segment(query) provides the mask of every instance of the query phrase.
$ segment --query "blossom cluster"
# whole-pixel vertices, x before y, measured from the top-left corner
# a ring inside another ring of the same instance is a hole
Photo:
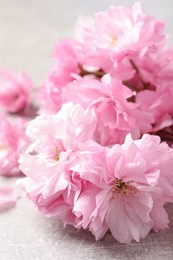
[[[16,74],[8,70],[0,70],[0,175],[2,176],[9,177],[20,176],[22,173],[19,168],[19,164],[18,162],[21,151],[28,145],[29,141],[25,133],[29,112],[31,105],[30,95],[33,87],[30,78],[23,72]],[[6,210],[14,206],[18,196],[14,190],[10,187],[6,187],[0,186],[0,211]]]
[[[29,141],[25,134],[25,120],[24,120],[20,118],[16,118],[14,122],[10,122],[6,115],[1,115],[0,118],[0,171],[1,175],[10,176],[12,176],[20,174],[20,171],[18,162],[19,156],[21,151],[25,148]]]
[[[92,17],[80,19],[76,25],[75,40],[67,39],[61,40],[56,46],[53,54],[54,64],[46,80],[42,85],[38,94],[41,103],[38,116],[28,123],[24,137],[29,145],[24,149],[20,149],[19,169],[27,176],[20,180],[20,184],[26,192],[28,196],[45,216],[60,219],[65,225],[70,224],[77,228],[89,229],[98,241],[110,230],[114,238],[123,243],[129,243],[144,238],[152,229],[156,231],[168,228],[169,220],[168,215],[164,207],[166,203],[173,203],[173,114],[173,48],[168,46],[167,37],[164,33],[164,24],[152,17],[144,14],[139,1],[131,7],[113,6],[106,11],[98,12]],[[5,107],[11,107],[12,97]],[[11,162],[6,160],[11,170]]]
[[[25,130],[27,121],[27,113],[23,112],[29,110],[30,104],[30,96],[32,88],[32,83],[28,76],[23,72],[16,75],[12,72],[5,70],[0,70],[0,107],[1,111],[0,116],[0,175],[11,176],[17,175],[21,173],[19,167],[18,161],[20,153],[28,144],[29,141],[25,134]]]
[[[102,238],[109,228],[116,240],[124,243],[128,243],[134,240],[138,241],[146,236],[151,229],[158,230],[165,229],[168,225],[168,217],[164,208],[165,202],[173,202],[173,150],[165,143],[160,143],[160,137],[144,134],[142,138],[134,141],[128,133],[123,144],[116,144],[109,146],[102,146],[94,140],[94,133],[97,128],[97,118],[93,110],[89,109],[84,110],[80,105],[75,105],[72,103],[65,103],[57,114],[51,115],[41,115],[29,123],[27,130],[27,135],[30,139],[32,143],[24,153],[20,156],[20,168],[25,174],[28,177],[20,182],[30,198],[46,216],[59,218],[66,224],[72,224],[74,227],[88,229],[92,232],[97,240]]]

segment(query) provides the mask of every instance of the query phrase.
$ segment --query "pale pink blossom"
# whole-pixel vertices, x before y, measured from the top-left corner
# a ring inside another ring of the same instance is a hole
[[[173,125],[173,119],[172,121],[173,115],[173,107],[172,103],[173,95],[173,89],[171,85],[168,89],[167,87],[164,92],[158,91],[146,90],[142,91],[137,94],[137,100],[141,105],[141,109],[142,107],[143,111],[147,111],[153,114],[154,118],[153,131],[157,131],[169,126]]]
[[[142,12],[139,0],[131,8],[119,6],[117,7],[112,6],[106,11],[97,13],[85,22],[84,20],[78,24],[79,36],[77,40],[63,40],[58,43],[53,56],[55,63],[49,74],[48,78],[42,86],[40,92],[41,106],[40,113],[48,114],[57,112],[61,107],[64,102],[62,99],[63,92],[67,85],[77,79],[89,77],[100,79],[107,73],[121,81],[133,90],[139,91],[145,88],[153,89],[153,81],[158,82],[161,75],[164,82],[164,76],[172,77],[170,72],[172,65],[172,51],[166,51],[163,45],[166,42],[164,34],[162,32],[164,27],[163,23],[147,15]],[[154,74],[157,70],[157,75]],[[167,69],[164,68],[166,64]]]
[[[71,203],[73,204],[75,194],[72,190],[63,174],[63,172],[60,166],[62,164],[56,160],[55,161],[55,157],[49,158],[43,157],[42,155],[36,156],[23,154],[20,159],[21,166],[20,167],[23,172],[27,177],[23,179],[19,180],[18,184],[25,190],[30,200],[36,204],[38,208],[44,215],[48,217],[52,217],[56,216],[59,219],[69,223],[73,223],[74,215],[71,209]],[[68,198],[70,193],[70,199]]]
[[[138,241],[146,236],[152,229],[156,231],[167,228],[169,221],[164,206],[167,202],[173,202],[173,167],[172,163],[173,157],[173,150],[164,143],[160,143],[160,138],[156,136],[145,135],[140,139],[135,141],[128,135],[123,145],[116,144],[110,148],[103,147],[91,140],[79,143],[76,149],[61,150],[58,154],[52,154],[52,140],[49,138],[49,142],[40,144],[41,140],[37,142],[33,141],[33,146],[26,152],[22,154],[20,159],[22,171],[26,174],[27,178],[20,181],[28,196],[46,216],[59,218],[66,224],[71,224],[78,228],[89,229],[94,235],[96,240],[101,239],[109,229],[114,238],[123,243],[129,243],[133,240]]]
[[[11,176],[17,175],[21,173],[18,166],[19,166],[18,161],[20,152],[21,152],[28,143],[28,140],[25,135],[25,127],[26,123],[23,119],[19,118],[16,118],[14,122],[10,122],[7,118],[6,116],[1,114],[0,117],[0,175]]]
[[[130,98],[132,98],[136,94],[129,89],[129,88],[122,84],[120,80],[110,77],[110,75],[106,75],[99,81],[95,79],[86,78],[77,80],[72,83],[68,84],[64,89],[62,94],[64,102],[68,101],[72,101],[77,104],[79,104],[85,108],[90,108],[94,109],[97,119],[97,127],[95,133],[95,138],[97,142],[103,145],[109,145],[115,143],[123,143],[125,138],[128,133],[132,134],[134,138],[139,138],[141,134],[145,133],[150,131],[153,122],[153,118],[152,114],[141,109],[139,104],[137,103],[130,102]]]
[[[47,136],[50,138],[57,140],[61,140],[65,149],[70,149],[78,146],[78,143],[83,142],[89,139],[92,139],[96,126],[96,117],[93,110],[88,109],[84,110],[79,104],[75,105],[71,102],[64,104],[57,114],[51,115],[41,115],[37,117],[33,120],[29,122],[26,131],[26,135],[33,141],[39,142],[39,140]]]
[[[96,125],[96,121],[94,113],[89,110],[83,110],[81,106],[77,105],[74,107],[72,103],[68,103],[63,105],[61,110],[56,115],[41,115],[29,123],[27,130],[27,135],[30,139],[31,143],[27,150],[20,155],[20,170],[28,177],[25,179],[20,181],[20,185],[24,188],[29,197],[47,217],[55,216],[67,223],[74,223],[74,216],[71,205],[73,204],[78,192],[75,187],[68,182],[65,175],[63,174],[65,165],[66,163],[70,163],[70,154],[75,154],[79,145],[84,142],[93,137],[93,135]],[[77,187],[82,186],[78,182]]]
[[[151,90],[165,91],[164,90],[166,86],[171,87],[169,86],[173,84],[173,76],[172,72],[173,68],[173,47],[170,47],[165,46],[158,48],[154,51],[148,53],[141,59],[137,59],[133,61],[136,66],[137,70],[138,68],[138,73],[144,84],[145,83],[146,83],[143,89],[146,89],[146,87]]]
[[[8,187],[0,187],[0,212],[6,211],[7,210],[11,208],[16,204],[16,199],[17,201],[18,196],[12,188]]]
[[[108,10],[96,13],[94,17],[86,21],[81,23],[81,29],[78,24],[79,32],[79,40],[84,44],[84,48],[86,56],[86,60],[90,66],[91,65],[101,68],[106,72],[109,73],[113,67],[114,63],[118,60],[121,61],[125,57],[130,58],[136,56],[141,58],[149,51],[154,49],[161,45],[165,42],[165,37],[163,34],[163,30],[164,26],[162,22],[157,20],[150,16],[143,14],[139,0],[131,8],[120,6],[111,6]]]
[[[0,73],[0,106],[5,110],[8,112],[15,113],[22,111],[28,104],[29,102],[29,96],[33,87],[31,81],[27,75],[26,74],[22,72],[17,75],[9,71],[5,70],[1,70]]]
[[[172,131],[163,130],[164,132],[160,133],[157,132],[168,127],[172,126],[173,122],[172,118],[173,116],[173,108],[172,103],[173,91],[172,87],[173,81],[172,71],[173,67],[173,48],[163,47],[159,48],[153,52],[147,53],[142,59],[138,59],[131,61],[135,74],[130,78],[123,83],[132,90],[136,92],[135,102],[139,103],[142,110],[148,112],[152,114],[154,118],[152,132],[156,132],[158,134],[166,137],[162,139],[173,142]]]
[[[78,42],[71,40],[61,40],[56,46],[55,52],[54,52],[53,56],[55,63],[49,74],[48,78],[42,86],[40,90],[39,96],[41,100],[41,106],[40,113],[49,114],[55,113],[61,108],[62,104],[61,97],[61,93],[64,86],[68,83],[74,80],[75,76],[81,72],[80,64],[82,64],[82,56],[81,51],[82,47]]]
[[[156,136],[144,135],[141,139],[134,141],[128,135],[123,145],[115,145],[110,148],[104,148],[95,143],[90,141],[83,146],[79,152],[80,154],[78,162],[69,164],[66,170],[67,176],[70,174],[69,180],[75,184],[77,174],[79,181],[83,183],[83,188],[76,200],[73,208],[73,212],[76,216],[76,223],[75,227],[80,228],[89,229],[94,235],[97,240],[102,238],[109,229],[115,239],[123,243],[129,243],[133,240],[138,241],[146,236],[152,229],[156,231],[167,228],[169,223],[168,216],[164,208],[165,202],[173,202],[173,167],[172,163],[173,157],[173,150],[164,143],[160,143],[160,138]]]
[[[117,64],[114,67],[115,76],[120,78],[124,83],[127,86],[133,91],[140,92],[144,90],[149,90],[156,91],[161,94],[165,92],[170,91],[169,89],[173,83],[173,77],[172,73],[173,67],[173,48],[164,46],[159,48],[158,48],[146,53],[142,58],[137,57],[132,59],[124,59],[121,63]]]

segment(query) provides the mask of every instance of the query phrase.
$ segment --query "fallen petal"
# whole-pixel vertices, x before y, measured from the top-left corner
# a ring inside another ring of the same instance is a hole
[[[16,199],[17,201],[18,196],[14,190],[12,188],[8,187],[0,187],[0,212],[6,211],[7,210],[14,206],[16,203]]]

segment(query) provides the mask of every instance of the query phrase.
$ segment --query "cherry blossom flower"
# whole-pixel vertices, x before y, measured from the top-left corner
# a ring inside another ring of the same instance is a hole
[[[23,72],[16,75],[10,71],[2,70],[0,72],[0,106],[5,110],[8,112],[15,113],[22,111],[28,104],[29,102],[29,96],[33,87],[31,81],[28,76],[24,73]]]
[[[94,17],[87,20],[86,23],[82,22],[80,27],[78,24],[79,32],[79,40],[84,44],[85,48],[86,59],[89,65],[93,65],[102,69],[106,72],[109,73],[113,67],[115,61],[120,61],[125,57],[134,57],[134,55],[140,58],[144,56],[148,51],[152,50],[157,47],[162,45],[165,41],[165,37],[163,34],[163,30],[164,26],[163,23],[151,17],[144,14],[141,9],[141,5],[138,0],[131,8],[120,6],[111,6],[108,10],[96,13]]]
[[[172,104],[173,92],[172,86],[169,86],[171,87],[166,89],[166,90],[161,93],[158,92],[160,91],[145,90],[138,93],[137,97],[138,103],[139,101],[143,110],[152,112],[155,118],[154,131],[159,130],[166,127],[171,126],[173,123],[172,116],[173,118],[173,108]]]
[[[56,46],[55,53],[54,51],[53,57],[55,61],[55,64],[51,70],[49,74],[48,78],[44,84],[42,86],[40,90],[39,97],[40,97],[42,101],[42,105],[40,111],[40,113],[48,114],[51,113],[55,113],[60,109],[62,105],[61,96],[62,88],[68,83],[74,80],[75,76],[75,75],[79,75],[81,73],[80,64],[82,64],[82,53],[80,56],[81,50],[82,48],[80,44],[75,41],[65,40],[61,40]]]
[[[18,196],[14,191],[12,188],[8,187],[0,187],[0,212],[6,211],[7,210],[11,208],[16,204],[16,199],[17,201]]]
[[[140,109],[139,104],[128,101],[128,99],[132,98],[135,93],[133,92],[118,80],[109,76],[111,75],[106,75],[99,81],[95,79],[91,79],[85,78],[81,80],[77,80],[72,83],[67,85],[64,89],[62,94],[64,102],[69,101],[73,101],[74,103],[82,105],[85,108],[90,108],[94,109],[97,119],[97,127],[95,133],[95,138],[97,142],[103,145],[109,145],[115,143],[123,143],[127,133],[131,133],[134,138],[139,138],[141,134],[148,132],[152,128],[151,125],[153,122],[153,117],[151,113],[145,111]]]
[[[171,47],[164,46],[159,48],[158,48],[153,51],[148,53],[141,59],[137,59],[133,61],[140,77],[145,84],[141,90],[147,89],[154,90],[164,91],[165,87],[168,86],[172,85],[173,81],[172,68],[173,70],[173,48]]]
[[[77,178],[74,173],[78,176],[78,180],[83,183],[83,188],[74,204],[73,211],[77,218],[75,227],[80,228],[89,229],[94,235],[96,240],[101,239],[109,228],[114,238],[123,243],[129,243],[133,240],[138,241],[146,236],[152,228],[156,231],[167,228],[169,223],[168,216],[164,208],[165,202],[173,202],[173,167],[172,163],[173,157],[173,150],[164,143],[160,143],[160,138],[156,136],[144,135],[141,139],[134,141],[128,135],[123,145],[116,144],[110,148],[104,148],[91,141],[86,144],[80,152],[81,157],[77,163],[72,163],[66,168],[67,176],[70,175],[69,180],[75,184]]]
[[[63,173],[65,165],[64,163],[70,162],[69,155],[75,153],[78,146],[92,137],[96,126],[96,121],[94,113],[89,110],[83,110],[81,106],[77,105],[74,107],[72,103],[68,103],[63,105],[61,110],[56,115],[41,115],[29,123],[27,131],[27,136],[31,139],[31,144],[26,151],[21,154],[20,159],[20,169],[28,178],[21,180],[20,185],[24,187],[29,197],[46,216],[57,216],[67,222],[73,221],[74,216],[72,212],[71,206],[78,192],[72,189]]]
[[[5,115],[1,114],[0,117],[0,175],[11,176],[17,175],[21,173],[18,167],[19,165],[18,163],[19,155],[22,150],[28,144],[28,140],[26,136],[25,135],[25,126],[26,124],[24,120],[20,118],[16,118],[14,122],[10,122]]]
[[[119,241],[123,243],[129,243],[133,240],[138,241],[146,236],[152,229],[156,231],[167,228],[169,222],[167,214],[164,208],[165,203],[169,202],[173,202],[173,168],[172,164],[173,156],[173,150],[164,143],[160,143],[160,138],[156,136],[145,135],[140,139],[135,141],[128,135],[123,145],[117,144],[109,148],[101,146],[93,141],[81,142],[75,152],[72,150],[58,152],[58,156],[50,157],[47,152],[49,150],[47,146],[45,150],[35,142],[33,150],[28,153],[23,153],[20,159],[22,171],[28,176],[21,183],[30,198],[46,216],[50,217],[55,216],[66,224],[71,224],[78,228],[89,229],[94,235],[97,240],[102,238],[109,229],[114,237]],[[161,214],[162,218],[157,217]]]

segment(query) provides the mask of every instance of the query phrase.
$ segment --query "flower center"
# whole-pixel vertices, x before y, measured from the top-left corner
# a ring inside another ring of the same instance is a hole
[[[56,150],[54,158],[56,161],[59,161],[60,157],[61,150],[57,147],[56,146]]]
[[[111,39],[111,47],[115,47],[115,46],[117,42],[117,37],[116,36],[112,36]]]
[[[136,193],[136,189],[135,187],[131,185],[131,181],[125,182],[121,179],[116,178],[115,181],[116,181],[114,185],[112,190],[113,198],[116,198],[122,196],[120,195],[124,195],[135,194]]]
[[[8,146],[4,145],[6,144],[1,144],[3,145],[0,145],[0,157],[1,157],[5,156],[8,152]]]

